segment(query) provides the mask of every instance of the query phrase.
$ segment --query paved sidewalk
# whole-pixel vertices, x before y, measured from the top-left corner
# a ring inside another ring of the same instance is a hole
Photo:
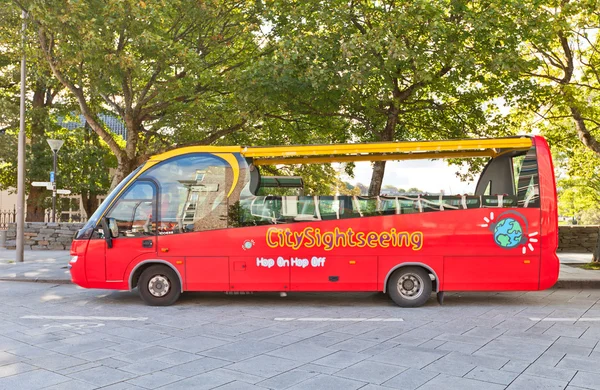
[[[16,251],[0,248],[0,280],[39,282],[53,283],[62,284],[71,283],[70,274],[68,268],[70,257],[69,251],[25,251],[23,263],[16,263]]]
[[[68,270],[68,265],[70,257],[69,251],[25,251],[25,261],[21,263],[15,263],[15,251],[0,248],[0,280],[39,282],[62,284],[70,283],[70,274]],[[584,253],[559,253],[561,265],[559,279],[555,287],[560,288],[600,288],[600,271],[586,270],[578,267],[578,265],[591,262],[592,255]]]

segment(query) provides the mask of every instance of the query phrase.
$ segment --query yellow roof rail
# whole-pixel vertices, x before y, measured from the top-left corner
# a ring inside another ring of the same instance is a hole
[[[261,147],[243,147],[241,153],[246,157],[253,158],[254,165],[299,164],[364,161],[400,160],[419,159],[444,158],[493,157],[508,150],[527,150],[533,145],[530,137],[517,137],[513,138],[479,139],[432,141],[416,141],[373,143],[347,144],[285,146]]]
[[[151,157],[149,161],[153,163],[184,154],[205,152],[212,153],[239,153],[248,158],[252,158],[255,165],[301,164],[363,161],[403,160],[416,159],[480,157],[493,157],[508,150],[528,150],[532,145],[532,138],[523,136],[510,138],[448,140],[436,141],[413,141],[345,144],[305,145],[252,147],[228,146],[189,146],[176,149]]]

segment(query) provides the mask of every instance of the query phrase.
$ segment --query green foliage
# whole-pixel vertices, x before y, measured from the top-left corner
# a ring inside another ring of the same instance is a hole
[[[87,129],[81,128],[69,131],[63,128],[57,128],[56,130],[46,133],[47,138],[60,139],[65,141],[58,154],[58,171],[57,182],[58,188],[70,189],[73,194],[88,192],[98,194],[105,194],[110,186],[109,169],[116,167],[116,160],[105,145],[96,136]],[[53,155],[44,138],[45,149],[43,144],[27,145],[26,176],[26,189],[32,181],[49,181],[50,172],[53,168]],[[0,189],[16,189],[16,158],[17,138],[14,133],[0,135]],[[32,151],[32,147],[41,148],[36,159]]]

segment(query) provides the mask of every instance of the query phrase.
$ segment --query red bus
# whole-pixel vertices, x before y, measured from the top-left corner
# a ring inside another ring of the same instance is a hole
[[[171,305],[186,291],[212,291],[233,292],[382,291],[403,308],[423,305],[435,291],[441,304],[445,291],[491,291],[540,290],[552,287],[558,278],[557,237],[557,202],[552,160],[548,145],[541,136],[492,139],[271,147],[185,147],[152,157],[134,171],[115,188],[76,236],[71,248],[70,270],[73,282],[87,288],[131,290],[137,287],[142,299],[149,305]],[[269,177],[261,174],[261,167],[268,165],[473,157],[489,157],[472,195],[414,195],[369,197],[351,196],[262,195],[265,186],[297,187],[303,184],[300,177]]]

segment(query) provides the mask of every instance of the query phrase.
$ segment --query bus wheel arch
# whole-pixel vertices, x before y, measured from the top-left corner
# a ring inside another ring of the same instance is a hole
[[[138,287],[139,279],[143,272],[148,268],[154,265],[163,265],[169,267],[176,274],[179,281],[180,288],[180,292],[183,292],[183,280],[179,271],[170,263],[163,260],[153,259],[143,261],[136,265],[131,272],[129,278],[129,289],[132,290],[137,287]]]

